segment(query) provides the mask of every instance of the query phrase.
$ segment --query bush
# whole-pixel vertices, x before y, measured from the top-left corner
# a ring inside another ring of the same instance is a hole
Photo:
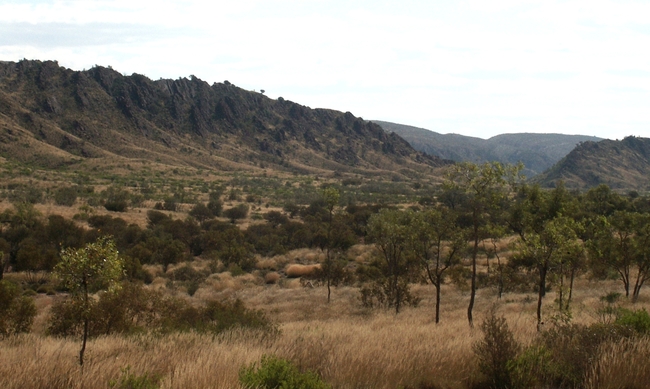
[[[13,334],[29,332],[36,314],[36,307],[32,298],[26,296],[22,296],[22,292],[18,285],[5,280],[0,280],[0,337],[8,336]]]
[[[151,375],[147,373],[143,375],[137,376],[131,372],[130,365],[125,368],[121,369],[121,376],[116,380],[112,380],[108,383],[110,388],[121,389],[158,389],[159,387],[158,383],[160,379],[160,377],[156,375]]]
[[[650,316],[644,307],[643,309],[634,311],[627,310],[625,309],[621,310],[618,316],[615,321],[615,324],[618,324],[624,326],[633,330],[639,334],[646,334],[650,333]]]
[[[479,368],[482,373],[486,375],[489,387],[495,389],[506,388],[510,388],[512,379],[508,366],[511,361],[515,359],[519,350],[519,346],[510,330],[504,317],[497,317],[495,312],[491,311],[480,327],[484,337],[473,346],[474,351],[479,361]]]
[[[240,204],[236,206],[223,211],[223,216],[224,216],[230,219],[232,223],[239,219],[244,219],[248,216],[249,209],[248,205],[244,204]]]
[[[249,366],[242,368],[239,373],[239,379],[242,386],[246,388],[273,389],[327,389],[332,387],[324,382],[317,374],[310,372],[301,373],[290,361],[271,355],[264,355],[260,361],[259,368],[255,362]]]
[[[93,337],[115,333],[135,333],[148,330],[163,333],[193,331],[217,334],[235,327],[266,331],[270,334],[275,334],[277,330],[276,326],[266,318],[262,311],[247,309],[240,300],[222,302],[214,300],[208,302],[203,306],[196,307],[186,300],[178,297],[165,297],[162,292],[145,289],[141,285],[126,282],[120,289],[111,292],[101,293],[96,303],[92,304],[89,313],[90,320],[89,334]],[[58,336],[79,336],[83,330],[82,312],[79,306],[66,299],[52,305],[48,334]]]
[[[63,187],[56,190],[54,194],[54,200],[57,205],[70,206],[74,205],[76,201],[78,194],[78,189],[75,187]]]

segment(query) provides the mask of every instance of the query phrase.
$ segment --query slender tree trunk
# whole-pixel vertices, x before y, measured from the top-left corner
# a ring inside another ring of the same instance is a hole
[[[572,299],[572,293],[574,284],[576,269],[575,267],[572,267],[571,272],[570,278],[569,293],[566,306],[567,310],[569,309],[570,303]]]
[[[87,340],[89,327],[89,319],[86,317],[84,321],[84,329],[82,345],[79,355],[79,360],[80,366],[83,366],[84,362],[84,355],[86,347]]]
[[[87,282],[84,278],[83,284],[84,302],[84,313],[83,311],[84,319],[84,328],[82,344],[79,355],[79,363],[83,368],[84,360],[84,355],[86,347],[87,340],[89,327],[89,304],[88,287]]]
[[[328,292],[327,297],[327,301],[328,305],[330,303],[331,293],[331,279],[328,275],[327,280],[327,290]]]
[[[473,308],[475,301],[476,287],[477,263],[478,245],[479,241],[478,238],[478,234],[475,230],[475,234],[474,246],[472,256],[472,265],[471,288],[470,301],[468,307],[467,314],[468,320],[470,327],[473,327],[473,318],[472,314]]]
[[[564,307],[564,281],[563,266],[561,263],[559,271],[560,275],[559,295],[558,299],[559,307],[559,311],[562,311]]]
[[[540,331],[542,323],[542,314],[541,310],[543,297],[545,296],[545,287],[547,271],[547,266],[545,265],[540,267],[539,272],[540,270],[540,278],[538,288],[538,293],[537,316],[537,330]]]
[[[398,277],[397,273],[395,273],[394,278],[394,284],[396,296],[395,297],[396,301],[395,304],[396,310],[396,314],[398,314],[399,313],[401,300],[400,287],[398,281]]]
[[[647,277],[647,271],[643,270],[644,269],[639,269],[633,292],[632,303],[636,303],[639,297],[640,291],[641,288]]]
[[[435,323],[438,324],[439,322],[440,311],[440,307],[441,291],[440,292],[441,286],[441,280],[440,276],[438,276],[436,282],[436,297],[435,318]]]

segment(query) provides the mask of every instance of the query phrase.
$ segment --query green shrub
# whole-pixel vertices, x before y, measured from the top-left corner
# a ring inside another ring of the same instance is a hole
[[[70,206],[74,205],[78,196],[78,187],[63,187],[56,190],[54,194],[54,200],[57,205]]]
[[[641,310],[631,311],[626,309],[622,309],[619,313],[618,317],[616,318],[615,323],[632,329],[639,334],[646,334],[650,333],[650,316],[646,310],[643,307]]]
[[[121,375],[118,379],[109,381],[109,387],[117,389],[158,389],[159,387],[158,382],[160,381],[160,377],[156,375],[151,375],[147,373],[139,376],[131,372],[130,365],[125,368],[121,369]]]
[[[317,374],[310,372],[301,373],[294,364],[287,360],[271,355],[264,355],[260,361],[259,368],[255,362],[249,366],[242,368],[239,373],[239,378],[240,382],[245,388],[274,389],[327,389],[332,387],[324,382]]]
[[[556,368],[553,359],[552,353],[544,346],[533,345],[527,348],[518,356],[507,363],[507,368],[510,375],[512,389],[525,389],[538,387],[551,380],[548,378],[557,374],[553,373]]]
[[[4,280],[0,280],[0,337],[8,336],[13,334],[29,332],[36,314],[36,307],[32,298],[27,296],[22,296],[22,291],[19,286],[11,282]]]
[[[495,312],[491,311],[480,327],[483,333],[483,339],[474,344],[473,348],[479,362],[479,369],[487,377],[489,387],[497,389],[504,388],[510,388],[512,379],[508,365],[511,361],[515,359],[519,350],[519,346],[510,330],[504,317],[497,317]]]

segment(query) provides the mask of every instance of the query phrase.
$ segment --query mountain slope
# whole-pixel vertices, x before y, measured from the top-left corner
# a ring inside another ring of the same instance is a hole
[[[441,134],[424,129],[381,121],[372,121],[383,127],[386,131],[395,132],[411,144],[415,149],[429,154],[456,161],[469,161],[476,162],[495,161],[514,164],[521,162],[525,165],[524,173],[528,176],[533,176],[544,171],[552,166],[571,151],[579,142],[596,141],[602,140],[596,137],[576,135],[523,133],[519,134],[502,134],[486,140],[454,134]]]
[[[545,186],[552,186],[559,180],[565,181],[567,187],[578,188],[586,188],[596,186],[600,184],[606,184],[614,189],[623,189],[650,190],[650,139],[630,136],[620,141],[605,140],[598,142],[585,142],[580,144],[570,153],[551,169],[534,179]]]
[[[63,166],[101,158],[136,159],[172,165],[181,165],[229,170],[236,169],[258,170],[267,168],[300,173],[340,173],[412,175],[416,172],[431,172],[433,168],[450,163],[416,151],[405,141],[395,134],[387,134],[380,126],[338,111],[308,108],[284,99],[273,100],[259,93],[244,90],[227,82],[210,85],[196,77],[153,81],[141,75],[124,76],[111,68],[97,67],[81,72],[64,68],[52,61],[0,62],[0,153],[6,158],[48,167]]]

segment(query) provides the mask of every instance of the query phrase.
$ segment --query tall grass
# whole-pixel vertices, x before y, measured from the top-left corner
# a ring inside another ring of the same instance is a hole
[[[233,297],[242,299],[250,309],[262,309],[279,325],[280,333],[272,336],[262,332],[234,330],[216,336],[192,333],[160,335],[105,336],[91,340],[86,348],[87,359],[82,372],[77,362],[79,339],[49,337],[39,332],[0,340],[0,387],[12,389],[53,388],[109,388],[109,381],[120,378],[124,368],[129,367],[132,374],[158,376],[160,388],[240,388],[238,374],[241,367],[257,361],[265,354],[273,354],[290,360],[301,369],[315,371],[336,389],[428,387],[458,389],[469,388],[482,380],[472,345],[482,336],[481,331],[468,326],[466,316],[467,296],[450,285],[444,286],[441,324],[434,324],[433,305],[434,290],[431,286],[415,285],[414,292],[424,299],[418,308],[408,308],[397,316],[390,312],[361,308],[357,289],[348,287],[334,289],[331,304],[327,304],[325,288],[285,288],[278,285],[236,285],[231,289],[216,284],[210,289],[209,283],[189,299],[197,303],[206,298]],[[623,387],[642,388],[650,379],[650,340],[604,344],[586,381],[590,389]],[[499,302],[492,290],[479,290],[475,317],[480,321],[493,306],[505,318],[517,341],[524,345],[530,344],[536,335],[535,310],[530,294],[508,294]],[[597,320],[598,297],[610,284],[593,284],[581,279],[574,295],[574,321],[588,323]],[[551,317],[554,293],[549,293],[545,301],[545,312]],[[649,305],[647,300],[643,300],[636,308]]]

